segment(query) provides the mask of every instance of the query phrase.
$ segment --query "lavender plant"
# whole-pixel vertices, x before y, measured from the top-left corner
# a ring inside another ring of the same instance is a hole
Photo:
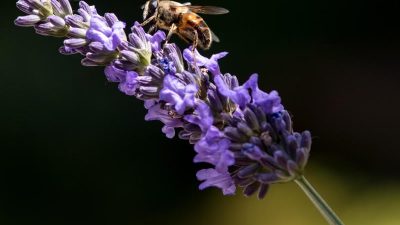
[[[238,187],[243,188],[243,195],[250,196],[256,193],[259,199],[264,198],[271,184],[294,181],[302,188],[329,223],[333,225],[343,224],[339,219],[303,176],[303,172],[309,158],[311,146],[311,135],[309,131],[297,132],[293,131],[291,117],[281,103],[281,99],[276,91],[264,92],[258,88],[258,74],[253,74],[244,84],[240,85],[236,76],[221,72],[218,61],[227,55],[227,51],[212,55],[210,59],[201,55],[197,50],[188,48],[182,52],[175,44],[162,44],[166,37],[165,32],[159,31],[153,34],[146,33],[139,23],[135,22],[128,35],[125,31],[126,24],[118,19],[114,13],[98,14],[94,6],[90,6],[85,2],[81,1],[75,14],[68,0],[19,0],[15,5],[27,15],[16,18],[15,25],[33,28],[40,35],[66,38],[59,50],[64,55],[79,54],[84,56],[81,62],[83,66],[104,66],[107,80],[118,84],[119,91],[144,101],[144,105],[148,111],[144,119],[148,121],[157,120],[163,123],[162,131],[169,139],[177,136],[192,143],[196,153],[194,163],[205,163],[210,166],[197,172],[197,177],[201,182],[199,188],[217,187],[221,189],[224,195],[233,195]]]

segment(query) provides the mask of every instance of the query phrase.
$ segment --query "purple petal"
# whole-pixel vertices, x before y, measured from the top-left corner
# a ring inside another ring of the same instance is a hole
[[[221,172],[228,171],[228,167],[234,164],[234,155],[229,149],[230,145],[230,141],[224,137],[223,133],[216,128],[217,127],[212,126],[196,144],[195,147],[195,151],[198,153],[194,159],[194,162],[204,162],[209,163],[216,166],[217,171]]]
[[[86,34],[87,39],[93,41],[102,43],[108,51],[114,51],[125,39],[126,41],[126,36],[124,30],[125,24],[119,21],[115,22],[112,27],[109,27],[104,18],[99,16],[94,16],[90,22],[90,27]]]
[[[195,96],[198,90],[197,87],[192,84],[186,85],[174,76],[168,74],[164,79],[164,87],[160,93],[160,99],[174,106],[174,107],[178,114],[183,115],[186,109],[194,107],[194,104],[196,96]]]
[[[152,49],[153,52],[157,52],[161,50],[161,42],[165,40],[166,36],[165,32],[164,32],[160,30],[153,35],[146,34],[146,35],[148,39],[151,43]]]
[[[206,132],[210,127],[213,123],[213,116],[209,106],[204,102],[200,102],[196,107],[195,113],[185,116],[185,120],[193,124],[195,124],[199,126],[203,132]]]
[[[162,122],[164,124],[170,127],[174,127],[176,128],[181,127],[183,126],[183,122],[178,118],[172,118],[168,111],[162,108],[161,109],[161,104],[156,103],[158,104],[150,105],[153,104],[150,100],[148,103],[147,101],[148,112],[145,117],[146,122],[147,121],[158,120]]]
[[[27,14],[34,14],[38,15],[39,14],[37,10],[35,12],[37,13],[34,13],[34,9],[30,6],[27,4],[25,0],[20,0],[16,2],[16,5],[18,9]]]
[[[49,16],[48,18],[49,20],[54,26],[59,27],[63,27],[67,24],[65,24],[65,20],[62,18],[61,17],[52,15],[53,16]]]
[[[60,3],[62,7],[65,14],[71,15],[73,13],[71,5],[69,1],[70,0],[59,0]]]
[[[105,73],[106,77],[109,82],[121,82],[125,80],[126,72],[126,71],[117,68],[113,65],[110,65],[105,68]]]
[[[222,75],[219,75],[215,76],[214,81],[217,87],[219,92],[224,96],[232,100],[234,103],[238,104],[241,108],[245,107],[247,103],[250,103],[251,99],[251,97],[248,91],[244,88],[242,86],[235,88],[232,90],[224,80],[222,79]]]
[[[136,78],[138,77],[138,73],[137,73],[133,71],[129,71],[126,73],[125,80],[125,81],[120,83],[119,86],[120,91],[128,95],[134,95],[136,92],[137,86],[137,82]]]
[[[203,181],[205,181],[204,182],[200,184],[199,189],[202,190],[206,188],[214,186],[219,188],[222,189],[224,195],[232,195],[235,193],[236,189],[235,185],[229,173],[228,172],[222,173],[217,172],[215,169],[205,169],[198,171],[196,175],[198,180]]]
[[[210,59],[203,56],[197,51],[197,49],[193,52],[190,48],[186,48],[188,49],[185,49],[183,55],[186,61],[191,64],[194,64],[195,60],[198,66],[204,66],[215,76],[219,75],[221,74],[220,69],[218,64],[218,60],[224,57],[228,54],[227,52],[223,52],[216,54],[212,55]]]
[[[269,94],[265,92],[264,92],[258,88],[258,76],[257,74],[253,74],[249,79],[243,86],[243,88],[250,90],[251,90],[251,93],[253,101],[256,105],[261,107],[265,113],[269,114],[281,111],[283,110],[283,106],[281,104],[281,99],[276,91],[273,91]]]
[[[14,21],[15,25],[25,27],[33,26],[37,23],[41,21],[41,18],[39,16],[35,15],[28,15],[26,16],[20,16]]]
[[[173,127],[165,126],[162,128],[162,132],[167,135],[166,136],[166,137],[172,139],[175,135],[175,129]]]

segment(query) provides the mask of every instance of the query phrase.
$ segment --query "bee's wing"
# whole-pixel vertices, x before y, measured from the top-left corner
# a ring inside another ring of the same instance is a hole
[[[216,34],[211,30],[209,31],[211,31],[212,39],[213,41],[219,43],[220,41],[220,40]]]
[[[189,9],[191,11],[195,13],[203,14],[216,15],[224,14],[229,13],[229,10],[228,10],[224,8],[213,6],[198,6],[186,5],[180,7],[185,7]]]
[[[149,7],[150,1],[147,1],[146,3],[141,6],[141,8],[143,11],[143,19],[145,20],[147,18],[149,10]]]

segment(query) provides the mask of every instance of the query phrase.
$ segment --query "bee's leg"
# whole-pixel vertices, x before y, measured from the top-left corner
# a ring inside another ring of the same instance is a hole
[[[194,65],[195,69],[197,67],[196,64],[196,53],[195,51],[198,45],[198,34],[196,30],[194,30],[194,37],[195,37],[193,42],[192,49],[193,57]]]
[[[157,0],[157,5],[156,12],[150,17],[143,22],[142,21],[141,26],[145,26],[146,25],[153,20],[158,16],[158,8],[160,4],[159,5],[160,1],[161,0]],[[148,2],[149,4],[149,1]]]
[[[146,25],[150,22],[156,18],[156,14],[153,15],[147,19],[145,21],[141,23],[141,26],[145,26]]]
[[[167,45],[171,37],[175,32],[177,28],[178,27],[174,24],[172,24],[170,28],[165,41],[164,46]]]

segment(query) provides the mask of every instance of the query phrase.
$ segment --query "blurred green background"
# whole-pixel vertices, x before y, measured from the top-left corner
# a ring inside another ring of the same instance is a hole
[[[85,68],[80,65],[80,56],[62,56],[56,51],[62,42],[58,39],[35,35],[33,29],[14,27],[13,20],[22,13],[15,8],[15,1],[8,0],[1,3],[0,26],[1,62],[0,113],[0,224],[9,225],[73,225],[103,224],[124,225],[132,224],[197,225],[302,225],[325,224],[322,218],[294,183],[274,185],[264,201],[244,197],[239,193],[233,197],[225,197],[217,190],[198,191],[195,176],[198,166],[192,163],[193,154],[192,145],[177,139],[169,140],[162,135],[160,122],[144,122],[145,111],[142,103],[119,92],[114,84],[107,83],[101,68]],[[342,0],[312,1],[272,0],[268,1],[198,0],[191,3],[201,5],[219,5],[230,9],[231,13],[223,16],[204,16],[207,22],[222,41],[205,54],[226,50],[231,53],[221,61],[222,70],[237,75],[242,82],[253,72],[261,74],[261,85],[264,90],[279,90],[285,106],[293,115],[295,130],[309,129],[314,137],[312,154],[306,175],[309,179],[348,225],[400,225],[400,150],[399,146],[400,108],[400,2],[395,0],[381,1]],[[113,1],[91,1],[101,13],[114,12],[130,26],[142,17],[140,7],[144,1],[127,0]]]

